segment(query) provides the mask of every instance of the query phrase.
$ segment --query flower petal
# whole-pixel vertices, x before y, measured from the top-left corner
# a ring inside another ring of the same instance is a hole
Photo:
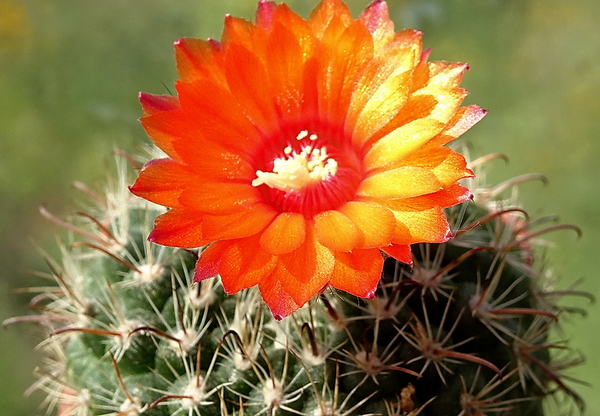
[[[395,244],[386,247],[382,247],[381,250],[395,259],[399,261],[408,264],[413,264],[411,249],[409,245],[399,245]]]
[[[250,122],[238,104],[238,98],[225,88],[214,83],[201,79],[188,83],[177,82],[176,86],[181,104],[187,118],[181,122],[180,128],[194,129],[192,135],[185,136],[190,147],[197,144],[198,139],[203,139],[213,141],[229,149],[239,151],[250,155],[254,153],[260,142],[260,137],[256,129]]]
[[[271,254],[278,255],[288,253],[296,249],[304,242],[306,234],[306,226],[304,216],[298,213],[281,213],[273,221],[265,230],[260,238],[260,243],[262,248]]]
[[[451,63],[438,61],[428,62],[429,68],[429,80],[428,85],[433,86],[439,86],[449,88],[458,87],[463,77],[464,73],[468,68],[468,65],[464,63]]]
[[[331,250],[348,252],[354,249],[357,245],[361,237],[359,229],[352,220],[342,213],[336,210],[330,210],[319,213],[313,217],[317,239],[320,243]]]
[[[420,149],[402,160],[398,163],[392,165],[393,167],[404,166],[418,167],[430,171],[444,187],[451,185],[462,179],[474,176],[473,172],[467,168],[466,160],[463,156],[448,148],[444,147],[430,148],[426,148]]]
[[[277,126],[276,120],[277,118],[272,99],[273,95],[265,67],[255,54],[242,46],[232,42],[228,47],[225,56],[225,72],[229,88],[245,116],[264,134],[273,134]]]
[[[383,265],[383,259],[381,253],[376,249],[369,249],[365,250],[355,250],[351,253],[335,252],[335,267],[331,278],[330,285],[335,288],[345,291],[353,295],[361,297],[372,298],[377,288],[377,285],[381,277],[381,272]]]
[[[396,231],[392,240],[393,244],[407,245],[424,242],[441,243],[446,241],[451,238],[450,228],[444,212],[439,208],[433,208],[416,211],[408,207],[403,210],[392,210],[396,219],[397,223]]]
[[[223,254],[229,246],[229,240],[224,242],[216,242],[210,245],[200,252],[200,256],[196,262],[194,274],[194,282],[200,282],[209,278],[212,278],[218,275],[219,266],[223,258]]]
[[[249,184],[243,183],[221,182],[209,182],[203,183],[199,178],[194,187],[189,187],[181,193],[179,200],[180,204],[190,207],[200,212],[219,215],[224,214],[228,214],[239,211],[262,200],[260,192],[254,187]]]
[[[225,53],[231,44],[236,44],[246,49],[252,53],[257,55],[262,60],[263,64],[266,63],[265,56],[267,51],[265,47],[265,36],[267,32],[262,28],[245,19],[236,17],[226,14],[222,36],[222,49]]]
[[[447,208],[467,201],[472,199],[472,194],[468,189],[458,184],[454,184],[438,192],[421,196],[399,200],[377,201],[384,205],[393,207],[398,206],[409,206],[416,210],[424,210],[436,207],[439,208]]]
[[[350,201],[338,210],[348,217],[358,228],[361,234],[356,247],[360,249],[381,247],[389,245],[392,239],[396,222],[393,214],[390,210],[375,203]]]
[[[180,108],[179,102],[176,97],[171,96],[167,95],[157,95],[141,92],[138,96],[143,112],[144,116],[166,111],[176,110]]]
[[[367,7],[360,16],[359,19],[367,28],[372,35],[377,48],[382,48],[394,38],[394,24],[389,17],[388,8],[386,2],[381,0],[375,0],[369,5]]]
[[[268,1],[260,0],[258,6],[255,16],[256,25],[260,27],[264,30],[267,30],[270,26],[273,20],[273,16],[276,9],[277,9],[278,5],[272,1]]]
[[[352,21],[352,15],[346,4],[340,0],[322,0],[313,10],[308,17],[308,21],[313,31],[318,38],[322,38],[325,31],[330,28],[332,21],[338,20],[341,24],[343,28],[349,26]]]
[[[269,59],[266,67],[270,77],[280,115],[285,120],[293,120],[294,116],[309,120],[316,119],[318,115],[317,72],[318,68],[315,53],[316,39],[308,22],[291,10],[285,3],[275,6],[272,17],[272,28],[268,38],[270,43],[267,47]],[[296,104],[300,105],[300,113],[296,113]]]
[[[313,50],[315,42],[315,38],[310,26],[307,21],[290,9],[285,3],[280,3],[274,11],[273,17],[281,27],[283,27],[290,31],[297,40],[303,54],[307,57],[314,52]]]
[[[202,233],[202,214],[189,210],[172,209],[161,215],[156,218],[153,229],[147,239],[154,243],[167,246],[185,248],[195,248],[200,247],[210,242],[204,239]]]
[[[415,120],[396,129],[375,143],[365,156],[364,163],[368,170],[379,168],[400,160],[417,149],[437,135],[444,128],[444,124],[432,118],[424,118]]]
[[[353,141],[359,145],[369,141],[375,134],[392,120],[403,107],[409,96],[409,88],[411,75],[409,70],[403,72],[390,74],[388,78],[378,86],[374,84],[372,80],[368,81],[370,85],[370,90],[365,91],[357,88],[351,104],[351,112],[358,110],[360,106],[360,112],[356,118],[355,125],[350,124],[351,118],[348,119],[346,125],[349,130],[353,131]],[[357,98],[359,94],[368,95],[368,99],[361,107]],[[407,54],[401,54],[401,58]]]
[[[299,248],[289,253],[279,256],[279,261],[272,277],[280,281],[283,288],[290,295],[297,305],[301,306],[318,293],[327,285],[331,277],[334,267],[335,260],[333,255],[330,250],[326,248],[317,241],[314,234],[314,228],[313,224],[307,224],[306,230],[307,230],[305,241]]]
[[[149,114],[140,118],[140,122],[145,131],[155,144],[171,158],[179,160],[179,156],[173,148],[171,143],[176,139],[180,138],[182,134],[183,126],[181,122],[183,115],[183,111],[179,110],[173,110],[161,112],[153,112],[149,111]]]
[[[259,202],[235,212],[227,214],[219,215],[203,214],[202,219],[203,223],[202,230],[204,238],[211,241],[235,239],[248,237],[258,233],[270,224],[277,214],[275,210],[269,205]]]
[[[360,22],[355,21],[336,37],[326,36],[316,54],[320,62],[320,70],[318,75],[319,109],[320,115],[330,123],[337,125],[343,125],[347,115],[353,92],[363,70],[373,57],[373,41],[367,29]]]
[[[376,198],[405,198],[417,196],[439,191],[444,187],[434,174],[430,171],[426,169],[410,166],[406,166],[395,169],[378,173],[367,178],[360,184],[357,194],[361,196]]]
[[[183,38],[174,43],[175,51],[177,71],[180,79],[185,82],[189,82],[199,79],[206,79],[221,85],[225,85],[225,79],[222,68],[222,60],[219,54],[220,46],[218,42],[191,38]]]
[[[475,105],[471,105],[471,106],[459,108],[453,118],[448,124],[445,130],[427,144],[433,146],[445,145],[459,137],[484,117],[488,112]]]
[[[307,52],[301,48],[298,40],[294,34],[280,23],[275,23],[268,39],[268,49],[271,51],[268,70],[272,84],[273,92],[273,98],[281,116],[285,119],[294,121],[300,118],[303,105],[304,60]]]
[[[189,169],[196,173],[201,178],[209,178],[215,181],[244,181],[249,182],[256,177],[256,172],[245,155],[235,151],[235,149],[227,148],[222,145],[210,141],[197,139],[194,143],[182,139],[174,141],[172,147]],[[196,183],[202,183],[201,180]]]
[[[280,320],[296,311],[300,306],[284,288],[281,281],[271,277],[264,280],[259,284],[259,288],[262,298],[269,308],[275,319]]]
[[[129,188],[131,192],[137,196],[144,198],[154,203],[173,208],[180,207],[181,205],[178,200],[181,193],[198,179],[195,174],[184,165],[171,159],[157,159],[151,161],[144,166],[134,184]]]
[[[226,242],[227,246],[222,255],[222,260],[219,266],[219,272],[224,289],[229,294],[233,294],[243,289],[247,289],[256,285],[268,278],[272,273],[278,259],[262,249],[258,235],[256,235],[248,238],[234,240]]]

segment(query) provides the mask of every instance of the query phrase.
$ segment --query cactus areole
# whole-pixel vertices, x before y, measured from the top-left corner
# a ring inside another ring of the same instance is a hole
[[[141,122],[152,140],[167,156],[146,163],[131,191],[135,194],[170,209],[157,218],[149,240],[162,245],[183,248],[204,248],[195,267],[195,282],[220,275],[223,288],[229,295],[256,286],[273,315],[281,320],[330,286],[360,297],[373,297],[382,273],[384,256],[409,264],[413,261],[410,246],[421,242],[443,243],[452,236],[443,210],[471,198],[469,191],[458,182],[473,175],[463,156],[445,146],[482,118],[485,112],[477,106],[460,107],[467,93],[459,85],[467,64],[428,61],[429,51],[422,49],[421,32],[409,29],[395,32],[385,1],[374,0],[356,20],[341,0],[322,0],[305,21],[285,5],[260,0],[254,23],[230,16],[226,17],[221,42],[184,38],[175,43],[179,80],[176,84],[177,97],[140,94],[144,115]]]

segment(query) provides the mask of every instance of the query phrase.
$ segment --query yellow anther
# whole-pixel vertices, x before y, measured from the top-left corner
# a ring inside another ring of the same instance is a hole
[[[301,140],[308,136],[309,135],[308,130],[303,130],[297,135],[296,139],[299,140]]]

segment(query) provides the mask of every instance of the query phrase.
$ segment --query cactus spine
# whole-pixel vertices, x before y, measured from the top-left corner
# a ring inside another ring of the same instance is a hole
[[[487,415],[520,416],[544,415],[542,400],[556,392],[566,393],[577,406],[583,406],[578,396],[563,382],[559,372],[579,361],[557,358],[551,350],[567,346],[551,342],[547,332],[555,326],[562,310],[556,303],[559,294],[546,287],[546,277],[532,248],[532,238],[556,226],[535,231],[536,224],[520,209],[493,201],[497,188],[474,187],[474,201],[447,211],[455,230],[455,238],[446,243],[415,246],[413,268],[388,259],[376,297],[367,301],[329,290],[290,317],[280,322],[274,320],[254,289],[230,297],[224,293],[217,278],[192,285],[193,269],[197,252],[157,246],[145,240],[160,209],[128,194],[125,162],[119,162],[119,180],[107,186],[106,196],[85,190],[99,204],[92,212],[66,224],[44,211],[45,215],[74,231],[78,241],[62,249],[62,260],[48,262],[57,286],[31,300],[49,337],[41,343],[49,356],[37,387],[48,390],[50,406],[58,406],[60,415],[216,415],[299,415],[322,416],[370,415],[476,416]]]

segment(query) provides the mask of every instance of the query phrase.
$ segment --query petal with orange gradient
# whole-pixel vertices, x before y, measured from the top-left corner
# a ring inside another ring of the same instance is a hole
[[[271,274],[276,263],[276,258],[263,250],[256,235],[248,238],[225,241],[220,241],[212,244],[202,251],[195,268],[195,281],[201,281],[221,273],[223,287],[227,293],[232,294],[255,285]]]
[[[218,84],[225,85],[225,80],[222,71],[215,71],[215,67],[222,67],[222,60],[218,52],[219,48],[217,42],[190,38],[183,38],[175,42],[176,64],[178,74],[181,80],[187,82],[193,81],[197,79],[206,79],[214,82]]]
[[[151,115],[157,113],[179,109],[180,107],[178,99],[176,97],[165,95],[155,95],[141,92],[138,97],[142,108],[144,116]]]
[[[317,240],[324,246],[332,250],[337,251],[350,252],[358,245],[361,236],[359,229],[353,221],[341,212],[337,210],[328,210],[315,215],[314,219]]]
[[[184,206],[198,207],[204,213],[218,215],[231,214],[247,208],[256,203],[261,202],[262,199],[259,192],[253,187],[243,183],[231,182],[207,182],[203,183],[198,177],[197,181],[202,186],[188,186],[181,194],[178,200]]]
[[[136,181],[129,189],[138,196],[142,197],[154,203],[173,208],[181,207],[179,200],[180,194],[198,179],[194,173],[184,165],[171,159],[156,159],[149,162],[142,168]]]
[[[375,203],[370,202],[350,201],[339,210],[353,222],[360,232],[360,235],[356,247],[360,249],[382,247],[390,244],[394,234],[395,224],[395,218],[392,212],[387,208]]]
[[[412,264],[412,254],[411,249],[409,245],[401,245],[395,244],[385,247],[381,248],[382,251],[388,255],[401,262],[408,264]]]
[[[275,319],[281,320],[285,317],[290,315],[302,306],[297,303],[288,292],[284,289],[281,281],[272,277],[272,274],[270,277],[263,279],[258,285],[261,295],[264,301],[268,306]]]
[[[409,207],[405,210],[392,210],[397,222],[397,227],[392,242],[393,244],[408,245],[424,242],[440,243],[446,241],[451,237],[449,224],[443,212],[440,208],[435,207],[424,210],[411,210]]]
[[[411,166],[405,166],[394,169],[382,171],[366,178],[361,184],[357,192],[357,195],[374,198],[408,198],[436,192],[444,188],[442,184],[431,170],[419,167]]]
[[[306,236],[306,222],[304,216],[298,213],[280,213],[263,232],[260,238],[261,247],[268,252],[274,255],[278,255],[288,253],[297,249],[303,244]]]
[[[335,252],[335,264],[330,283],[332,287],[345,291],[356,296],[370,298],[374,296],[380,277],[380,270],[383,266],[383,259],[378,249],[369,249],[365,250],[356,250],[352,253]]]
[[[203,223],[201,214],[187,209],[172,209],[161,215],[155,220],[154,227],[148,238],[149,241],[166,246],[186,248],[194,248],[202,246],[210,242],[202,238],[202,233]]]
[[[257,235],[251,237],[231,241],[223,244],[227,244],[227,248],[222,255],[222,260],[219,265],[219,273],[222,277],[221,281],[226,292],[230,294],[234,294],[243,289],[247,289],[256,285],[263,281],[271,275],[277,263],[276,257],[262,249]]]
[[[267,227],[277,215],[276,211],[268,205],[261,202],[246,207],[240,208],[236,211],[231,213],[219,215],[207,214],[202,215],[202,232],[204,238],[213,241],[226,240],[249,237],[258,233]]]
[[[328,284],[334,268],[335,261],[333,253],[327,248],[321,245],[316,239],[313,226],[307,223],[307,231],[304,243],[297,249],[289,253],[279,256],[277,266],[271,279],[279,280],[283,289],[287,292],[298,305],[303,305],[316,294],[325,288]]]

